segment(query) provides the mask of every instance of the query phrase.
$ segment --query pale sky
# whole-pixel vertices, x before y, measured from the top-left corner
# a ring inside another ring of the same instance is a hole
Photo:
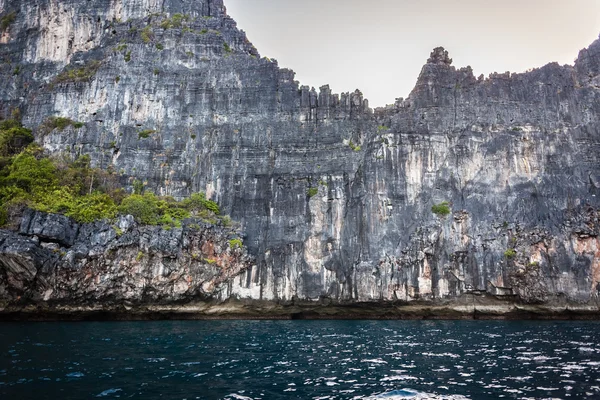
[[[476,76],[493,72],[521,72],[556,61],[562,64],[572,64],[579,51],[593,42],[600,35],[600,0],[225,0],[229,15],[234,18],[263,56],[277,59],[280,66],[293,69],[300,84],[318,87],[328,83],[336,93],[360,89],[370,101],[372,107],[393,103],[396,97],[407,97],[414,85],[421,68],[434,47],[443,46],[448,50],[457,67],[472,66]]]

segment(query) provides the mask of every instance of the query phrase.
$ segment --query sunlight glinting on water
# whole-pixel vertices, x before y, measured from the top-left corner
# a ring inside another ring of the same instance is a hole
[[[26,393],[38,399],[51,398],[66,393],[82,398],[95,397],[105,398],[154,397],[165,392],[169,398],[194,399],[480,399],[496,398],[519,399],[559,399],[600,397],[600,339],[596,334],[600,324],[593,322],[561,322],[543,323],[448,321],[440,322],[394,321],[377,322],[357,321],[282,321],[276,322],[223,321],[215,322],[84,323],[80,324],[6,324],[0,335],[0,398],[21,398]]]

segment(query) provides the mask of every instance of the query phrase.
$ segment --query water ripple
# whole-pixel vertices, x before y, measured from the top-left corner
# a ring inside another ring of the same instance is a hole
[[[166,398],[207,399],[398,399],[491,399],[600,398],[600,338],[597,334],[600,324],[595,322],[561,322],[383,321],[230,321],[170,322],[144,323],[6,324],[0,332],[0,399],[36,398],[40,400],[62,398],[67,394],[72,398],[155,398],[162,393]]]

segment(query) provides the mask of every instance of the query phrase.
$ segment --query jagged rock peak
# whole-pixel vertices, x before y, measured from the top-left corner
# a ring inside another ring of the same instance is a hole
[[[427,62],[431,64],[442,64],[451,65],[453,60],[449,58],[449,54],[447,50],[446,50],[442,47],[436,47],[432,52]]]

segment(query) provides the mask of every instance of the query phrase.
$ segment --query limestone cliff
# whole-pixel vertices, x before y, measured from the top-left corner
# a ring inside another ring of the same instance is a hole
[[[320,301],[328,304],[391,303],[462,304],[466,296],[502,298],[509,303],[583,308],[597,313],[600,284],[599,194],[600,190],[600,40],[583,50],[573,67],[553,64],[521,74],[499,74],[476,78],[469,67],[456,69],[444,48],[435,49],[422,71],[410,96],[389,107],[372,111],[359,91],[337,95],[324,85],[319,92],[298,84],[292,71],[279,68],[276,61],[262,58],[228,14],[221,0],[90,0],[0,0],[2,16],[13,16],[1,34],[0,111],[6,116],[15,106],[21,110],[24,124],[37,132],[36,138],[50,153],[89,154],[95,166],[119,170],[124,186],[139,178],[158,194],[182,197],[202,190],[243,226],[246,247],[256,261],[217,281],[220,289],[198,295],[204,300],[259,300],[282,304]],[[102,256],[102,264],[125,282],[131,272],[130,255]],[[84,123],[83,127],[47,132],[39,128],[49,116],[62,116]],[[81,293],[80,280],[66,277],[59,284],[72,286],[66,293]],[[170,268],[178,275],[188,268],[186,262],[174,261]],[[432,206],[446,203],[450,214],[432,212]],[[143,291],[131,291],[133,299],[144,302]],[[6,257],[0,257],[0,266],[10,271]],[[180,302],[181,297],[165,295],[167,301]],[[88,293],[101,306],[103,297]],[[146,300],[151,303],[161,298],[159,294]]]
[[[237,233],[232,229],[192,219],[185,220],[182,227],[166,230],[158,227],[140,226],[130,217],[120,217],[111,225],[105,222],[90,224],[78,224],[63,216],[27,211],[24,215],[18,232],[0,231],[0,303],[5,309],[12,310],[33,304],[42,304],[54,310],[125,311],[133,307],[171,305],[207,302],[218,292],[222,284],[250,266],[253,259],[235,241]]]

